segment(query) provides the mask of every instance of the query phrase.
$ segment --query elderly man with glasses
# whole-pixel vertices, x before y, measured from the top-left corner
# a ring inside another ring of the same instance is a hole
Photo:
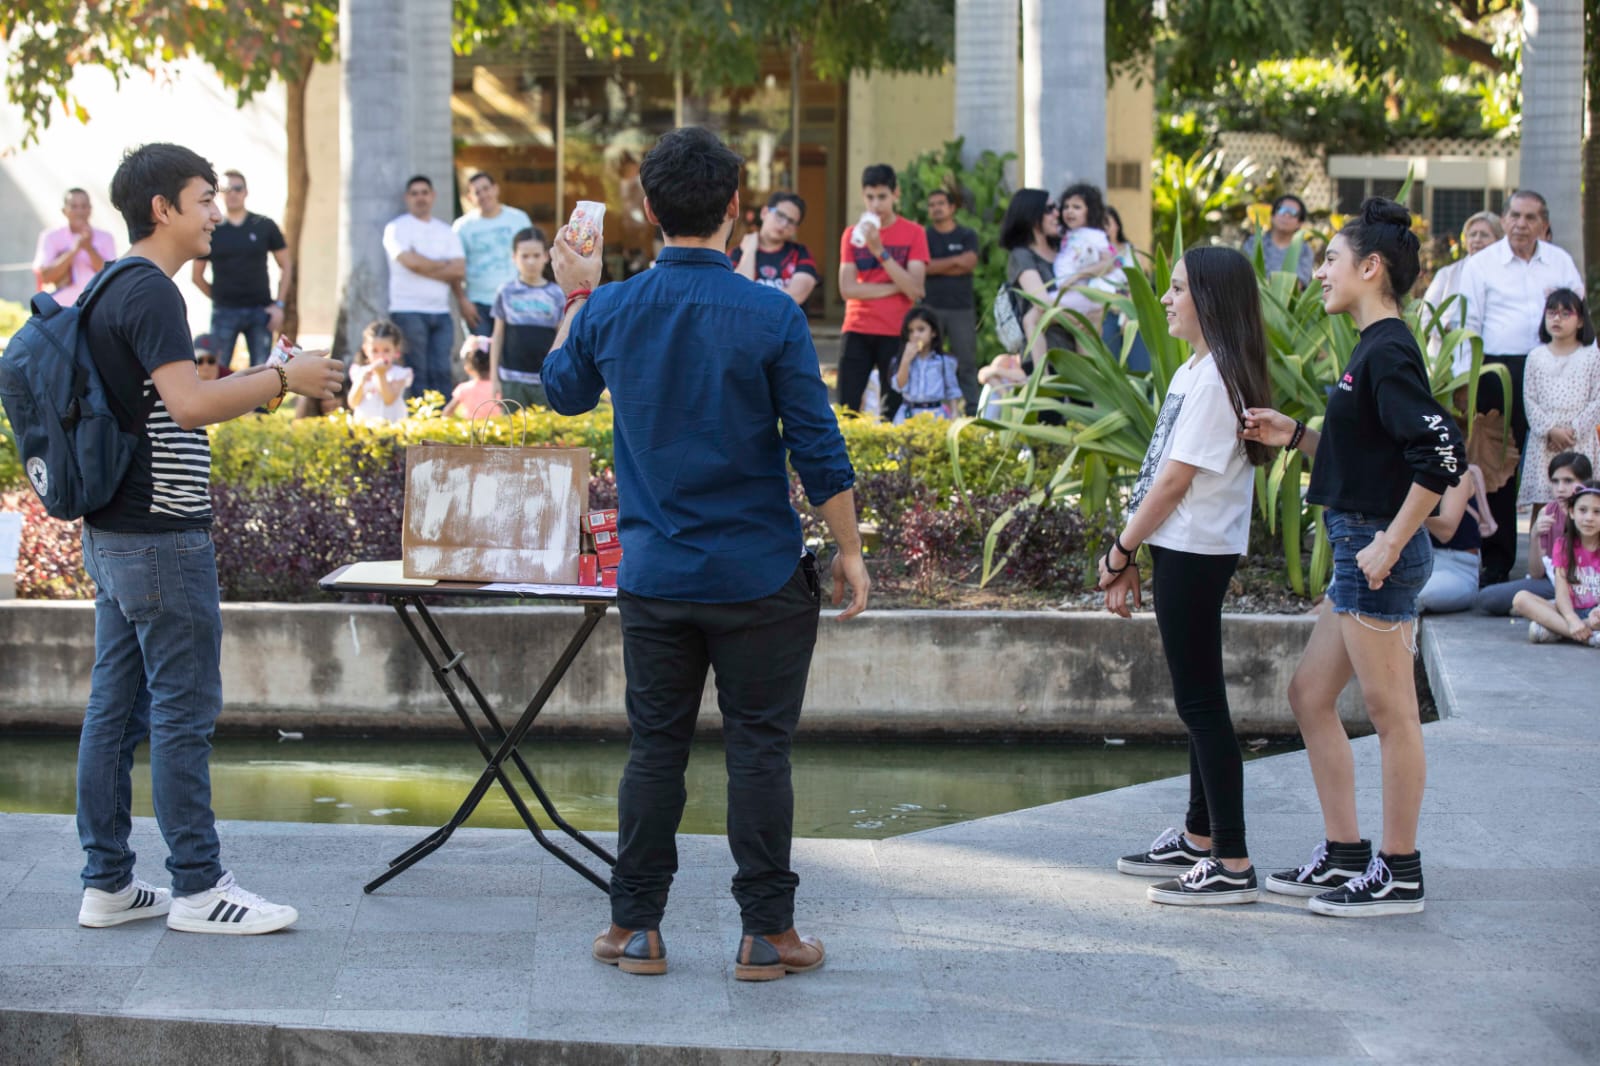
[[[1308,219],[1307,207],[1298,196],[1287,194],[1279,197],[1273,202],[1270,223],[1262,249],[1263,260],[1268,274],[1283,271],[1289,247]],[[1315,254],[1308,241],[1300,253],[1296,268],[1301,287],[1310,286],[1314,264]],[[1243,243],[1241,251],[1253,260],[1258,235],[1252,233]]]
[[[761,224],[758,231],[746,235],[729,255],[737,274],[759,283],[785,291],[798,305],[803,306],[817,284],[819,277],[814,259],[806,246],[793,239],[805,216],[805,201],[795,193],[780,191],[772,194],[760,214]]]
[[[226,217],[214,230],[209,255],[193,260],[193,282],[212,302],[211,333],[214,349],[224,364],[230,363],[239,335],[245,337],[251,367],[265,364],[273,335],[282,329],[285,296],[293,279],[293,260],[278,225],[270,218],[246,210],[248,188],[244,176],[236,170],[225,171],[221,190]],[[279,266],[278,296],[272,297],[267,261],[270,254]]]

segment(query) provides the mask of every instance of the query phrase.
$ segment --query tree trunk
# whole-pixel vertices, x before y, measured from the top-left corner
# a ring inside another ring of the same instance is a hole
[[[315,65],[315,58],[308,57],[294,77],[286,83],[285,104],[286,158],[286,197],[283,221],[283,232],[290,258],[294,268],[289,285],[284,292],[284,315],[282,333],[292,340],[297,338],[299,325],[297,301],[300,278],[300,247],[310,183],[305,136],[305,107],[307,84]]]
[[[963,141],[963,162],[970,166],[985,149],[1000,154],[1017,151],[1016,122],[1019,18],[1017,0],[956,0],[955,79],[955,135]],[[1008,168],[1008,179],[1015,183],[1014,165]]]
[[[1523,101],[1520,168],[1521,184],[1542,194],[1547,200],[1555,242],[1569,252],[1583,270],[1583,230],[1580,188],[1584,107],[1584,0],[1542,0],[1537,4],[1525,4],[1522,91]]]
[[[1584,258],[1591,272],[1600,278],[1600,0],[1586,0],[1586,39],[1591,42],[1589,54],[1585,57],[1588,75],[1588,133],[1584,146]],[[1591,292],[1600,290],[1600,279],[1590,286]]]
[[[1106,178],[1106,111],[1107,89],[1104,0],[1023,0],[1022,35],[1025,184],[1057,193],[1069,182],[1084,181],[1104,189]]]

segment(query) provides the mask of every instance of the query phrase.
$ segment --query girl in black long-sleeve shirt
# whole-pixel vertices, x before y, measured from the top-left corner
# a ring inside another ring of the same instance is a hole
[[[1327,312],[1350,314],[1362,337],[1330,399],[1321,434],[1273,410],[1251,409],[1245,420],[1244,439],[1298,448],[1315,458],[1308,500],[1322,505],[1334,555],[1334,576],[1327,593],[1331,609],[1320,617],[1290,686],[1289,698],[1309,756],[1324,818],[1325,838],[1306,865],[1268,877],[1268,890],[1308,897],[1314,913],[1347,916],[1418,912],[1423,908],[1423,885],[1416,831],[1426,773],[1412,666],[1418,594],[1432,571],[1431,549],[1421,524],[1466,470],[1464,447],[1453,421],[1431,396],[1422,356],[1399,311],[1419,270],[1418,245],[1405,207],[1375,197],[1335,237],[1316,276]],[[1376,856],[1359,833],[1352,753],[1335,702],[1354,671],[1380,741],[1383,784],[1383,846]]]

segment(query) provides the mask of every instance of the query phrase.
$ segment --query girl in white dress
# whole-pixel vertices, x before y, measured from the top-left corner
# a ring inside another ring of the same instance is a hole
[[[1600,465],[1600,352],[1596,346],[1596,332],[1581,296],[1570,289],[1556,289],[1548,296],[1539,333],[1542,344],[1529,353],[1523,393],[1529,427],[1523,463],[1526,471],[1543,471],[1554,454],[1574,450],[1588,457],[1592,465]],[[1549,483],[1535,476],[1524,478],[1518,496],[1518,505],[1543,504],[1550,499]]]

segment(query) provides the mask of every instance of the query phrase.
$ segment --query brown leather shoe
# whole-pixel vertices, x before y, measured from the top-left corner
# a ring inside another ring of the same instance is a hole
[[[801,935],[792,927],[784,933],[766,936],[746,935],[742,938],[736,958],[735,979],[745,981],[767,981],[779,979],[786,975],[809,972],[820,968],[825,960],[825,949],[819,938]]]
[[[618,967],[622,972],[637,975],[661,975],[667,973],[667,959],[664,944],[658,930],[628,930],[614,924],[595,939],[592,954],[597,961]]]

